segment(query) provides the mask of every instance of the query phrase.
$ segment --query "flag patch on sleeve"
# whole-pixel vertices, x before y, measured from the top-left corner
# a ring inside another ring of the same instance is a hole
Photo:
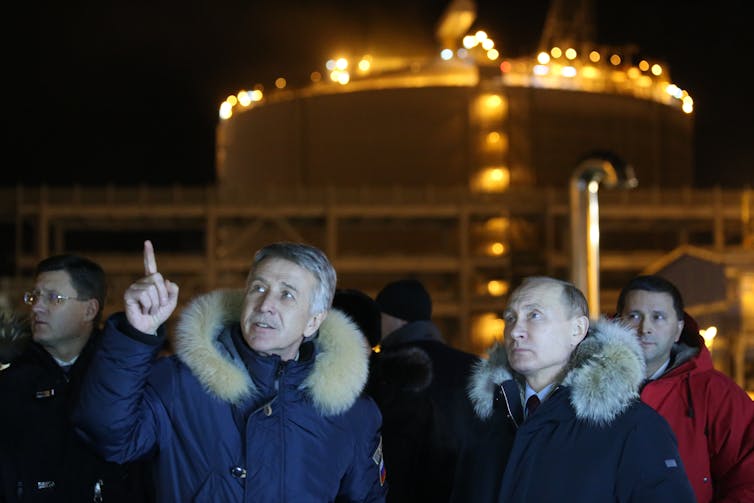
[[[384,485],[386,478],[386,472],[382,450],[382,438],[380,435],[380,440],[378,445],[375,451],[372,456],[372,460],[378,468],[379,478],[381,486]]]

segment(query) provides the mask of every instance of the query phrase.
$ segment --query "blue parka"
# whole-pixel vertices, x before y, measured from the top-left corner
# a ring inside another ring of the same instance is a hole
[[[522,420],[523,379],[509,367],[504,347],[498,344],[492,348],[487,359],[480,361],[471,378],[469,393],[478,415],[497,424],[490,425],[473,453],[467,453],[463,470],[471,480],[455,493],[453,501],[498,502],[553,502],[692,503],[695,499],[678,453],[676,440],[666,420],[638,399],[638,390],[644,376],[644,362],[640,347],[632,331],[615,323],[603,320],[598,322],[574,351],[561,378],[549,395],[528,419]]]
[[[101,351],[86,378],[75,419],[81,431],[109,460],[121,462],[148,456],[153,458],[158,501],[231,502],[275,502],[384,501],[385,490],[380,431],[381,417],[375,403],[361,394],[369,370],[366,343],[356,327],[339,311],[331,311],[313,341],[303,343],[298,360],[283,362],[276,356],[262,356],[242,346],[239,323],[243,294],[235,291],[216,291],[194,300],[183,313],[176,329],[175,355],[156,359],[163,338],[140,333],[130,326],[122,313],[108,319]]]

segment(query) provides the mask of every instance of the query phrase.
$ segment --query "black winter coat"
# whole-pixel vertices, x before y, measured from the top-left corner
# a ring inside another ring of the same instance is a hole
[[[104,462],[77,436],[70,420],[70,415],[79,390],[82,377],[91,359],[100,334],[95,333],[67,374],[39,344],[30,343],[22,354],[0,373],[0,503],[30,502],[81,503],[93,501],[135,503],[151,501],[147,474],[143,463],[125,466]]]
[[[556,502],[689,503],[695,499],[678,452],[675,438],[667,422],[658,414],[638,399],[638,388],[644,377],[643,357],[638,341],[631,330],[614,323],[599,320],[573,352],[561,379],[532,416],[522,422],[523,378],[510,369],[504,347],[498,344],[490,350],[488,359],[479,360],[468,389],[478,415],[487,419],[487,441],[478,442],[467,454],[460,469],[467,478],[464,486],[457,486],[452,501],[481,503]]]
[[[475,356],[450,347],[440,340],[438,329],[430,321],[417,321],[408,324],[385,338],[381,345],[381,352],[373,355],[367,392],[375,399],[383,415],[383,451],[387,473],[388,488],[387,501],[391,503],[447,502],[451,494],[458,457],[470,434],[483,424],[475,415],[472,406],[466,395],[466,387],[472,366],[478,360]]]

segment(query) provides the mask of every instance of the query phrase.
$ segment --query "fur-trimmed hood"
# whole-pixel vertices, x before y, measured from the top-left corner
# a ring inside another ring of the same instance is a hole
[[[571,390],[570,400],[578,418],[600,424],[609,423],[639,397],[638,391],[645,374],[644,357],[638,341],[632,330],[616,321],[611,321],[603,318],[592,324],[589,333],[572,354],[560,383]],[[492,415],[495,392],[504,381],[513,379],[518,383],[522,401],[525,387],[524,378],[510,368],[503,343],[496,343],[488,352],[488,358],[480,360],[473,369],[468,389],[468,394],[478,416],[485,420]]]
[[[240,359],[236,359],[217,339],[228,324],[239,322],[245,293],[241,290],[218,290],[193,299],[182,313],[176,327],[174,344],[178,358],[184,362],[201,383],[207,392],[226,402],[237,403],[257,395],[258,390]],[[311,398],[314,405],[322,414],[329,415],[338,414],[350,408],[361,393],[368,377],[368,360],[367,343],[356,325],[340,311],[331,310],[319,329],[318,336],[314,339],[316,359],[312,371],[300,386]]]

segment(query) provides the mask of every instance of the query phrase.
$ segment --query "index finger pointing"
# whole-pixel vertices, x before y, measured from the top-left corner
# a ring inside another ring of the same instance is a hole
[[[153,246],[150,240],[146,240],[144,243],[144,263],[145,275],[148,276],[157,273],[157,269]]]

